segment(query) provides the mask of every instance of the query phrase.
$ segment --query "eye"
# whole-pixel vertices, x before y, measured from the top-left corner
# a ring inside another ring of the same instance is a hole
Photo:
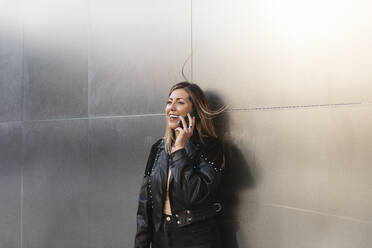
[[[171,102],[171,101],[167,101],[166,104],[172,103]]]

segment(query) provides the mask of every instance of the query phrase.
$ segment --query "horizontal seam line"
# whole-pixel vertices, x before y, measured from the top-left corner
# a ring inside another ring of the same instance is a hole
[[[372,102],[350,102],[348,103],[340,103],[322,104],[300,105],[275,106],[262,107],[242,108],[228,108],[226,112],[243,111],[251,111],[277,109],[277,110],[284,109],[297,109],[306,108],[329,107],[341,106],[362,105],[372,105]],[[78,120],[93,120],[97,119],[118,118],[135,117],[158,116],[165,116],[165,113],[156,113],[154,114],[141,114],[127,115],[105,116],[78,117],[74,118],[64,118],[48,119],[32,120],[8,121],[0,122],[0,124],[15,123],[42,122],[55,121]]]
[[[358,105],[366,104],[370,104],[372,103],[354,102],[351,102],[347,103],[336,103],[324,104],[320,104],[300,105],[296,105],[276,106],[261,107],[243,108],[231,108],[227,111],[246,111],[257,110],[276,109],[281,109],[304,108],[309,108],[324,107],[339,106]]]
[[[267,203],[262,205],[266,206],[275,207],[289,209],[304,212],[316,214],[330,217],[334,217],[345,220],[357,222],[371,225],[372,223],[371,221],[365,220],[361,220],[359,219],[346,216],[336,215],[318,211],[313,210],[309,209],[305,209],[287,206],[286,205],[274,204]]]

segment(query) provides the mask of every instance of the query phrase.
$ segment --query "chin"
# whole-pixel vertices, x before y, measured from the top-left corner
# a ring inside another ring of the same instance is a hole
[[[173,124],[169,124],[169,128],[174,129],[175,129],[179,126],[174,124]]]

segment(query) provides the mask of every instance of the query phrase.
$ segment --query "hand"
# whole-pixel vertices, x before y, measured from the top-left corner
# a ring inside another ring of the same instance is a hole
[[[192,135],[195,127],[195,119],[194,115],[191,119],[191,115],[188,113],[187,113],[189,120],[189,125],[191,125],[191,129],[190,127],[186,125],[186,122],[183,116],[179,116],[183,124],[183,128],[179,127],[175,129],[175,132],[179,132],[174,145],[174,151],[172,148],[172,152],[184,148],[186,143]]]

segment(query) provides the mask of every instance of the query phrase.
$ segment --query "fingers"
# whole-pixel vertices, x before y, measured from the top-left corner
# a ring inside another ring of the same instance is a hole
[[[187,129],[190,136],[193,134],[193,131],[195,127],[195,117],[193,117],[188,113],[189,125]]]
[[[186,133],[187,133],[189,137],[190,136],[192,135],[194,129],[195,117],[191,118],[191,115],[188,113],[187,113],[189,121],[189,125],[187,127],[187,124],[184,118],[182,117],[184,116],[179,116],[179,117],[181,120],[183,124],[183,129],[181,128],[179,129]],[[190,127],[191,125],[191,129]]]
[[[184,146],[188,139],[192,136],[195,126],[195,116],[191,117],[191,116],[188,112],[189,126],[187,126],[187,124],[183,116],[179,116],[180,120],[182,121],[183,127],[184,128],[179,127],[175,128],[175,131],[178,131],[179,133],[175,143],[177,143],[180,147]]]
[[[194,126],[194,117],[191,117],[190,113],[187,113],[189,121],[189,129],[191,125],[191,129],[193,130]]]
[[[195,123],[195,117],[193,117],[192,120],[192,130],[194,130],[196,124]]]
[[[190,124],[189,124],[191,127],[191,131],[192,133],[195,127],[195,116],[190,117],[192,116],[188,113],[189,118],[190,122]]]
[[[193,126],[191,115],[188,113],[187,113],[189,121],[189,125],[188,128],[191,126]]]

